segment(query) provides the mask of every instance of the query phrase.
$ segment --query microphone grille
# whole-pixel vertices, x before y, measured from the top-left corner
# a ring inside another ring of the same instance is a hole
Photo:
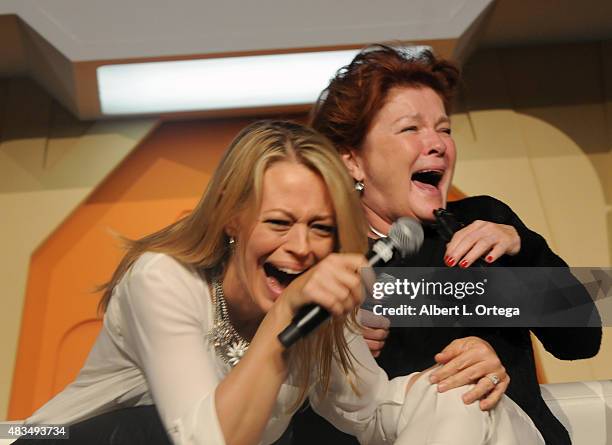
[[[408,217],[401,217],[392,224],[389,233],[389,237],[395,245],[402,257],[416,253],[422,245],[424,240],[424,233],[421,224],[415,219]]]

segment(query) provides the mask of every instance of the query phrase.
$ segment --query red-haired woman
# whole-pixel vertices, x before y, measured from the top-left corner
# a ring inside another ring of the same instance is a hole
[[[341,69],[323,92],[312,114],[312,126],[331,140],[341,155],[353,179],[369,224],[371,240],[385,236],[392,222],[403,216],[415,217],[425,225],[425,241],[419,253],[408,260],[393,262],[394,266],[442,266],[467,268],[480,258],[489,263],[511,266],[567,266],[565,262],[552,252],[543,238],[527,228],[507,205],[491,197],[479,196],[452,202],[446,202],[456,162],[456,149],[451,132],[450,108],[460,77],[459,70],[450,62],[437,58],[429,51],[415,52],[377,45],[364,50],[348,65]],[[441,392],[472,382],[476,386],[463,397],[467,404],[479,400],[481,409],[491,409],[505,392],[529,415],[548,444],[570,444],[568,433],[543,402],[538,385],[529,330],[521,328],[503,329],[449,328],[393,328],[389,331],[379,326],[364,332],[370,348],[381,366],[392,376],[426,368],[436,363],[443,365],[431,376]],[[593,356],[599,351],[601,328],[544,329],[534,327],[533,332],[550,352],[560,359],[579,359]],[[449,240],[443,239],[431,226],[435,209],[447,208],[466,225]],[[310,413],[295,419],[294,443],[313,443],[312,433],[324,428]],[[328,436],[320,432],[317,438],[325,443],[341,443],[330,429]]]

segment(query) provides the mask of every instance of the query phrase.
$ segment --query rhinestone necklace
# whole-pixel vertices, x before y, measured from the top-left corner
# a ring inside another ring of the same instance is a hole
[[[207,334],[207,339],[211,342],[215,349],[216,354],[227,364],[232,367],[236,366],[248,349],[250,342],[244,339],[234,328],[230,320],[221,282],[217,280],[213,280],[213,302],[215,313],[213,326]]]

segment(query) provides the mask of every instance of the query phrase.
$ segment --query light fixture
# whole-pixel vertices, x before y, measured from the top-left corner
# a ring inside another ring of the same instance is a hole
[[[307,104],[313,103],[339,68],[349,63],[359,50],[330,51],[188,60],[105,65],[97,68],[98,85],[101,110],[104,115],[121,115],[243,108]],[[411,47],[418,53],[424,47]]]

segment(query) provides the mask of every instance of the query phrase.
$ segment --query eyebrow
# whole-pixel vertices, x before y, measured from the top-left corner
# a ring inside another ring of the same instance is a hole
[[[422,119],[422,116],[419,112],[415,113],[403,115],[399,117],[394,121],[393,120],[392,124],[395,124],[404,119]]]
[[[272,212],[280,212],[282,213],[293,220],[297,219],[293,214],[281,208],[274,208],[266,210],[262,213],[265,214]],[[329,219],[334,220],[334,215],[332,214],[319,214],[321,215],[316,215],[310,220],[312,221],[316,221]]]
[[[403,115],[401,116],[392,123],[393,125],[399,122],[404,119],[411,119],[422,120],[423,118],[422,114],[418,112],[416,113]],[[450,117],[446,115],[442,115],[444,116],[441,116],[436,120],[435,125],[439,125],[441,123],[450,123]]]

